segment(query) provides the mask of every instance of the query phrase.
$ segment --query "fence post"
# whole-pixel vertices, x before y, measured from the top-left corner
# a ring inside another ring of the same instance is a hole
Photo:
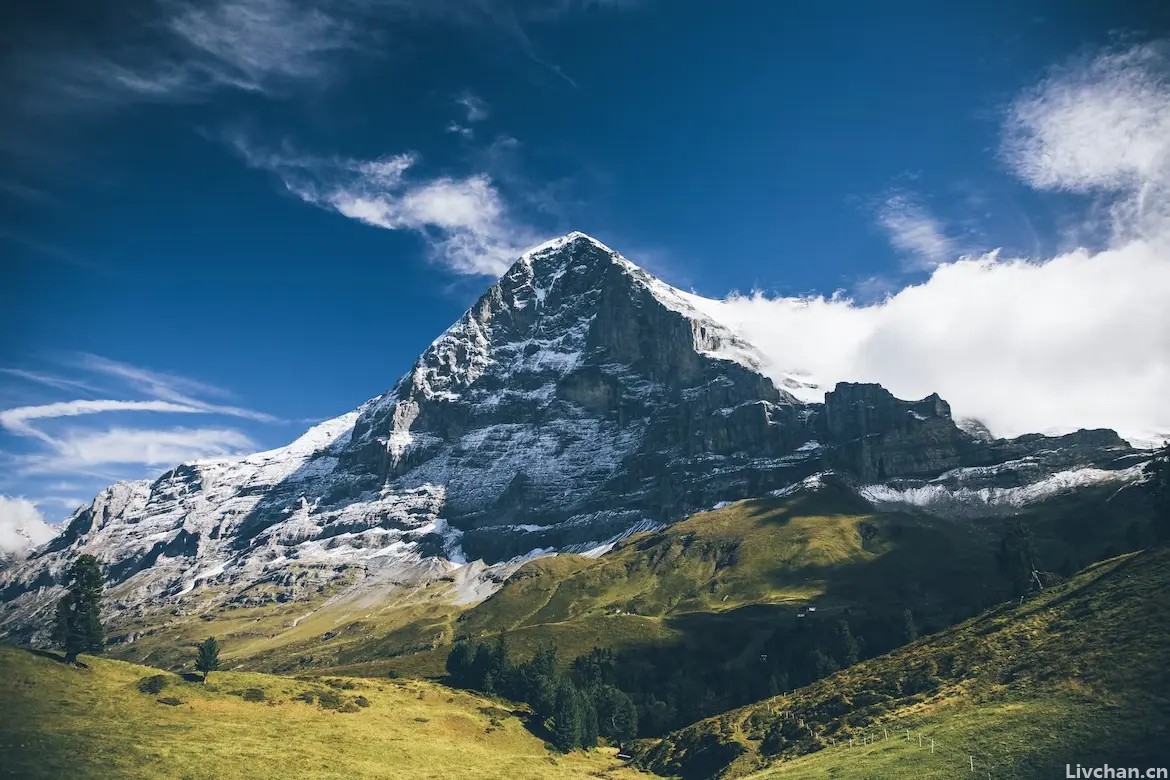
[[[931,752],[933,755],[935,746],[935,741],[932,737],[931,742]]]
[[[910,734],[909,729],[906,729],[906,741],[910,741]]]

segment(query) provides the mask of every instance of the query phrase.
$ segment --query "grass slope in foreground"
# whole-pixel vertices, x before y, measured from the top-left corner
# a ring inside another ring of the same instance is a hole
[[[628,780],[647,776],[623,766],[611,749],[565,755],[550,752],[509,710],[490,700],[422,681],[304,680],[253,673],[215,672],[206,685],[166,673],[162,689],[148,694],[138,688],[143,679],[160,674],[159,670],[118,661],[82,656],[87,668],[73,668],[40,654],[0,646],[0,776],[26,778],[288,778],[494,778],[514,780],[553,778],[606,778]]]
[[[702,721],[645,746],[638,763],[661,773],[691,778],[747,776],[791,780],[810,778],[922,778],[983,777],[1023,779],[1064,777],[1066,764],[1148,767],[1170,765],[1170,549],[1131,554],[1092,566],[1067,582],[1018,603],[1005,604],[954,627],[787,694]],[[918,746],[918,737],[936,740],[936,753]],[[878,738],[889,735],[862,747],[862,737]],[[969,772],[973,755],[977,773]]]

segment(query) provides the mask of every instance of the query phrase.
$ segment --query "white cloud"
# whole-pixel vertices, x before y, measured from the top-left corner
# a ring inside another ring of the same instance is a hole
[[[195,52],[197,65],[211,79],[247,90],[263,90],[272,82],[282,80],[316,81],[328,77],[332,70],[331,55],[363,47],[361,26],[339,18],[323,10],[323,4],[305,4],[280,0],[222,0],[216,3],[182,4],[168,22],[168,27]]]
[[[108,430],[73,432],[59,440],[54,454],[30,459],[25,466],[26,473],[51,473],[102,466],[127,464],[153,466],[177,464],[210,457],[232,456],[257,450],[256,443],[240,431],[228,428],[204,428],[142,429],[112,428]]]
[[[1001,155],[1022,179],[1038,189],[1103,194],[1112,197],[1115,237],[1163,237],[1170,214],[1170,43],[1162,42],[1106,53],[1058,70],[1010,106]]]
[[[123,399],[77,399],[23,406],[0,410],[0,430],[35,443],[34,448],[2,453],[11,465],[8,472],[25,477],[32,475],[85,475],[106,480],[141,476],[141,468],[127,471],[126,466],[169,465],[194,459],[235,455],[258,448],[245,433],[230,427],[175,428],[171,427],[125,428],[95,424],[89,420],[103,421],[111,414],[137,413],[199,415],[235,418],[267,423],[280,422],[276,417],[253,410],[205,401],[200,395],[226,396],[228,391],[196,380],[134,366],[94,355],[84,355],[72,365],[85,371],[85,381],[18,369],[5,373],[59,390],[92,389],[91,381],[104,379],[145,398]],[[59,420],[72,420],[85,419],[63,431],[49,422]],[[45,486],[53,491],[73,489]]]
[[[142,411],[176,413],[205,413],[205,409],[167,401],[78,400],[32,406],[18,407],[0,411],[0,426],[18,435],[33,437],[52,444],[55,440],[47,434],[31,425],[31,421],[113,412]]]
[[[191,395],[203,394],[221,397],[229,395],[228,391],[213,385],[184,377],[146,369],[92,354],[82,353],[78,360],[79,366],[87,370],[110,376],[123,381],[136,389],[142,390],[160,398],[187,403],[191,401]]]
[[[944,225],[913,197],[906,194],[897,194],[887,199],[878,210],[878,222],[887,233],[894,248],[913,257],[915,267],[930,268],[941,262],[955,259],[959,253],[957,242],[948,236]]]
[[[81,365],[88,370],[116,378],[130,387],[153,398],[171,401],[203,413],[218,414],[268,423],[281,422],[278,418],[269,414],[235,406],[209,403],[198,399],[199,394],[223,397],[230,395],[228,391],[213,385],[168,373],[153,371],[90,354],[82,354]],[[175,409],[160,409],[152,411],[186,411]]]
[[[229,138],[229,142],[250,166],[279,175],[286,189],[304,201],[366,224],[389,230],[404,230],[416,233],[427,242],[433,258],[456,273],[500,276],[523,250],[537,241],[532,231],[513,219],[496,184],[485,173],[461,177],[413,178],[408,175],[419,159],[412,153],[373,160],[315,157],[296,153],[286,148],[276,152],[260,149],[239,135]]]
[[[466,139],[470,139],[474,136],[474,132],[471,128],[452,121],[447,125],[446,130],[447,133],[458,135]]]
[[[34,503],[26,499],[0,495],[0,559],[7,557],[22,557],[32,549],[51,540],[59,530],[47,524]]]
[[[467,123],[475,123],[485,120],[489,115],[489,110],[485,101],[469,92],[465,92],[456,98],[456,103],[464,109]]]
[[[74,61],[72,78],[92,87],[103,86],[107,91],[101,98],[133,97],[144,100],[180,100],[203,96],[217,89],[230,88],[259,93],[274,92],[292,84],[322,85],[335,77],[341,55],[352,51],[374,51],[370,30],[362,18],[365,10],[361,3],[330,2],[310,4],[284,0],[220,0],[203,3],[163,0],[159,5],[164,15],[157,26],[167,34],[166,44],[144,60],[134,53],[116,52],[100,59]]]
[[[999,435],[1012,436],[1032,431],[1068,431],[1083,427],[1110,427],[1137,438],[1170,431],[1170,319],[1170,263],[1164,253],[1148,243],[1135,243],[1096,254],[1080,251],[1039,262],[1003,259],[992,255],[940,265],[924,283],[907,288],[879,303],[867,306],[843,298],[771,299],[760,296],[732,298],[709,306],[712,315],[738,329],[767,355],[766,373],[779,380],[791,373],[806,372],[829,387],[837,381],[876,381],[902,398],[919,398],[936,391],[951,403],[957,416],[977,417]]]
[[[0,368],[0,373],[19,378],[27,381],[61,390],[89,392],[94,392],[95,388],[90,384],[82,381],[59,377],[39,372],[22,369],[10,368]]]
[[[978,417],[1000,435],[1106,426],[1139,440],[1170,434],[1170,221],[1166,195],[1170,184],[1170,93],[1163,47],[1143,47],[1102,57],[1056,73],[1013,105],[1005,129],[1004,157],[1025,182],[1037,188],[1099,193],[1111,199],[1116,225],[1110,245],[1099,251],[1080,249],[1042,260],[1007,258],[995,253],[938,264],[927,279],[869,306],[845,298],[771,299],[758,295],[702,304],[713,316],[740,330],[767,355],[766,371],[778,380],[801,371],[830,386],[837,381],[878,381],[900,397],[917,398],[936,391],[953,404],[956,415]],[[909,219],[895,222],[906,248],[925,256],[946,245],[941,231]]]

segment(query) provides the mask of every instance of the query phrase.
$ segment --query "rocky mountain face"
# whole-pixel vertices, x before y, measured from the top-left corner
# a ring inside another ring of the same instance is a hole
[[[423,354],[394,388],[352,412],[317,426],[286,447],[240,459],[181,464],[155,480],[115,484],[74,515],[61,535],[0,575],[0,632],[22,634],[50,605],[64,567],[81,551],[96,554],[106,566],[110,610],[135,612],[210,596],[233,604],[296,599],[338,582],[382,589],[438,576],[482,576],[483,567],[465,565],[479,559],[507,571],[507,562],[553,551],[602,552],[616,540],[723,502],[785,490],[820,472],[834,470],[877,504],[992,513],[1086,484],[1138,479],[1143,456],[1110,431],[1084,431],[1058,438],[1027,436],[1005,441],[953,421],[948,404],[936,395],[914,402],[899,400],[878,385],[840,383],[818,403],[804,403],[761,374],[759,352],[730,328],[701,313],[694,296],[672,289],[585,234],[574,233],[529,251]]]

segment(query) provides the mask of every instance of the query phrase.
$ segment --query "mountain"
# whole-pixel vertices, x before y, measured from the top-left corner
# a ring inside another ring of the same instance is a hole
[[[178,466],[155,480],[114,484],[72,517],[61,534],[0,575],[0,633],[27,638],[42,628],[66,563],[82,551],[96,554],[106,567],[108,608],[114,621],[148,623],[151,615],[284,603],[306,614],[325,601],[348,597],[375,600],[429,583],[447,583],[449,602],[482,600],[526,559],[555,551],[599,555],[619,541],[722,503],[784,491],[829,471],[872,505],[955,516],[1002,514],[1099,485],[1123,486],[1139,479],[1145,456],[1109,430],[995,440],[970,425],[956,426],[947,403],[934,394],[919,401],[900,401],[878,385],[840,383],[816,402],[796,377],[776,383],[761,374],[762,354],[733,328],[712,318],[701,298],[669,287],[589,236],[575,232],[529,251],[423,354],[392,389],[349,413],[319,425],[286,447],[239,459],[198,461]]]

